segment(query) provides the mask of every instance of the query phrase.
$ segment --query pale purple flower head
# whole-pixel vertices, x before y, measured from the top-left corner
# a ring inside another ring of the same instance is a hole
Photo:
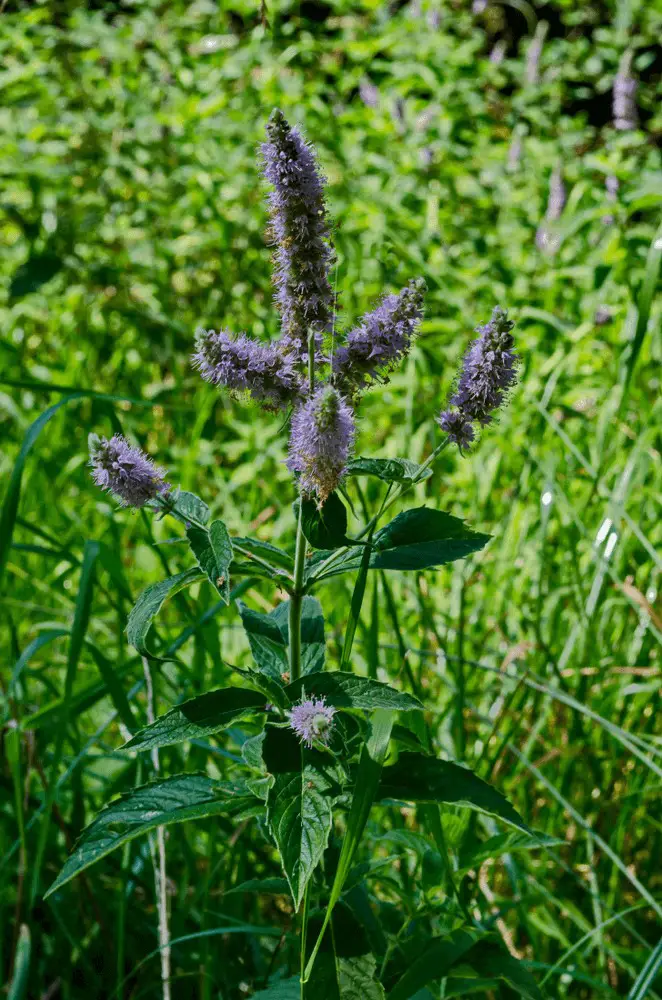
[[[290,725],[292,729],[300,739],[311,749],[316,741],[327,746],[332,733],[335,708],[327,705],[324,697],[317,699],[308,699],[304,698],[301,703],[294,705],[289,713]]]
[[[363,77],[359,83],[359,95],[362,102],[366,107],[374,109],[378,108],[381,101],[379,89],[368,77]]]
[[[300,474],[299,486],[303,495],[315,495],[320,507],[338,485],[345,470],[353,443],[355,431],[353,410],[336,389],[328,385],[323,385],[303,404],[295,412],[292,419],[289,452],[287,463],[289,469]]]
[[[638,115],[636,102],[637,82],[632,76],[631,71],[632,52],[627,51],[623,56],[620,62],[618,72],[613,84],[613,110],[614,128],[621,131],[628,131],[636,128],[638,123]]]
[[[470,346],[465,356],[456,389],[449,401],[453,409],[448,409],[441,413],[437,421],[453,441],[463,448],[468,448],[474,437],[473,424],[477,422],[485,426],[491,422],[494,412],[504,403],[507,393],[515,383],[517,376],[518,358],[513,349],[514,339],[511,334],[514,324],[508,318],[507,310],[495,306],[490,322],[476,328],[479,336]]]
[[[192,357],[192,362],[204,379],[214,385],[222,385],[234,392],[248,392],[252,398],[266,408],[274,410],[287,405],[295,399],[300,390],[300,377],[296,370],[294,359],[281,353],[276,345],[260,343],[243,334],[234,337],[226,330],[219,331],[198,329],[196,333],[196,350]]]
[[[530,85],[536,85],[539,81],[539,66],[544,43],[548,29],[548,24],[544,21],[539,21],[535,33],[528,47],[526,59],[526,82]]]
[[[164,481],[165,471],[157,466],[138,448],[130,446],[123,436],[116,434],[110,440],[91,433],[88,439],[92,476],[97,485],[110,492],[122,506],[139,508],[160,495],[169,492],[169,484]]]
[[[536,244],[538,248],[552,254],[557,250],[560,244],[559,234],[555,231],[554,224],[561,216],[566,200],[566,192],[561,167],[556,167],[550,177],[547,206],[545,219],[538,228],[536,235]]]
[[[387,295],[375,310],[365,315],[360,324],[348,334],[346,345],[337,349],[333,359],[334,382],[347,394],[352,396],[364,389],[374,380],[382,380],[408,353],[414,333],[422,317],[425,282],[421,279],[413,280],[397,294]]]
[[[283,346],[301,359],[306,354],[309,329],[315,330],[317,343],[321,345],[322,333],[331,328],[334,305],[334,296],[329,280],[329,270],[334,257],[329,231],[322,179],[313,150],[296,128],[291,128],[281,112],[277,110],[272,113],[267,126],[268,141],[262,145],[264,176],[274,187],[269,197],[274,240],[276,244],[276,300],[282,316]]]

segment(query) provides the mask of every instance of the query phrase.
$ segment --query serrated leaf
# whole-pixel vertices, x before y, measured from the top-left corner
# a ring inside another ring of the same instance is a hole
[[[347,672],[335,671],[319,673],[301,678],[286,687],[286,693],[292,702],[298,701],[304,693],[308,696],[324,697],[329,705],[339,709],[348,708],[371,710],[379,708],[394,710],[422,710],[424,706],[414,697],[406,693],[398,691],[386,684]]]
[[[464,872],[481,866],[486,860],[499,857],[507,853],[524,850],[532,850],[563,845],[565,841],[559,838],[555,838],[535,831],[528,833],[517,831],[511,831],[495,835],[467,850],[462,852],[459,861],[459,871]]]
[[[374,537],[374,550],[371,560],[371,568],[404,570],[436,567],[464,557],[483,548],[491,536],[473,531],[465,526],[464,520],[426,506],[402,512]]]
[[[332,550],[348,544],[347,533],[347,527],[348,521],[347,510],[337,493],[332,492],[319,510],[314,500],[308,499],[302,500],[301,513],[301,521],[303,534],[313,547],[320,550]]]
[[[125,750],[133,749],[144,750],[165,746],[197,738],[201,738],[222,730],[239,718],[265,710],[265,701],[262,693],[240,688],[225,688],[213,691],[192,699],[173,709],[140,731],[121,748]]]
[[[341,958],[338,962],[338,977],[341,1000],[384,1000],[386,994],[382,985],[375,980],[376,963],[373,955],[364,955],[354,958]]]
[[[332,823],[332,797],[334,782],[327,771],[324,755],[299,744],[295,737],[287,730],[268,727],[264,748],[265,763],[274,780],[267,799],[267,822],[280,853],[282,866],[297,910],[300,906],[306,886],[323,855],[327,845]]]
[[[445,976],[452,967],[461,960],[483,935],[483,933],[463,927],[444,937],[434,938],[426,945],[423,951],[407,970],[388,994],[388,1000],[409,1000],[420,989],[430,982]]]
[[[285,570],[292,574],[293,570],[293,559],[287,552],[271,544],[258,539],[243,537],[237,537],[233,539],[236,546],[249,553],[259,557],[270,563],[275,567]],[[260,567],[255,564],[256,568],[259,572]],[[248,555],[248,560],[250,563],[250,558]]]
[[[411,460],[399,458],[393,459],[381,459],[358,457],[349,462],[346,469],[346,474],[355,476],[366,475],[376,477],[385,482],[395,482],[410,483],[415,480],[423,481],[432,475],[432,471],[429,467],[421,473],[422,467]]]
[[[502,794],[467,768],[454,763],[408,751],[400,754],[397,762],[383,769],[379,789],[380,797],[403,801],[420,802],[453,803],[492,814],[527,833],[531,832],[517,812]]]
[[[512,956],[499,944],[493,941],[485,941],[471,949],[463,958],[463,962],[475,970],[478,975],[504,981],[509,987],[526,1000],[543,1000],[542,994],[535,980],[524,964]]]
[[[283,878],[267,878],[263,879],[252,879],[241,883],[226,892],[225,895],[235,894],[243,892],[252,892],[264,894],[285,895],[289,895],[289,886],[287,880]]]
[[[196,566],[170,578],[147,587],[139,596],[129,615],[126,630],[127,637],[130,644],[135,647],[140,654],[156,660],[161,659],[150,651],[145,644],[145,640],[154,618],[166,600],[185,587],[203,578],[201,571]]]
[[[261,672],[280,681],[289,668],[288,659],[289,617],[289,601],[284,601],[268,614],[256,611],[239,602],[239,610],[255,662]],[[325,653],[324,619],[321,606],[317,598],[307,595],[303,598],[301,621],[302,673],[306,675],[323,670]]]
[[[263,755],[263,749],[266,736],[266,731],[262,731],[256,735],[247,739],[242,746],[242,757],[248,767],[261,773],[266,771]]]
[[[226,604],[230,602],[230,567],[233,557],[233,549],[227,529],[224,523],[216,519],[206,530],[194,526],[187,529],[187,535],[191,549],[201,569],[207,576]]]
[[[174,776],[138,787],[108,805],[83,832],[62,870],[45,895],[50,895],[81,872],[129,841],[159,826],[218,815],[233,808],[246,799],[247,791],[243,783],[217,782],[202,774],[186,774]]]
[[[210,514],[209,507],[203,500],[193,493],[176,489],[172,495],[172,500],[176,508],[170,512],[173,516],[187,527],[191,527],[191,521],[197,521],[205,525],[208,522]]]
[[[266,989],[253,994],[252,1000],[300,1000],[301,994],[301,986],[299,976],[295,976],[273,984]]]

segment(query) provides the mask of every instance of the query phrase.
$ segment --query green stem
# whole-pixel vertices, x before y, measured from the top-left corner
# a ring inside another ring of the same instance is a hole
[[[294,571],[294,584],[290,598],[289,615],[289,649],[290,681],[293,682],[299,678],[301,673],[301,620],[304,591],[303,586],[306,550],[306,539],[303,533],[302,522],[302,499],[300,498],[299,514],[297,528]]]

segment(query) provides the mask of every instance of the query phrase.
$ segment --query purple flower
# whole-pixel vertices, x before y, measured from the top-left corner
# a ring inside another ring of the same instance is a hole
[[[316,741],[328,746],[333,727],[334,708],[326,705],[325,698],[315,699],[308,699],[303,699],[301,703],[294,705],[289,713],[290,726],[299,738],[311,749]]]
[[[351,408],[337,390],[331,386],[323,385],[315,392],[310,399],[299,407],[292,419],[289,453],[287,464],[289,469],[300,474],[299,486],[304,495],[316,495],[320,507],[337,486],[344,472],[354,439],[354,416]]]
[[[328,277],[334,254],[330,239],[322,180],[313,151],[297,129],[291,128],[280,111],[276,110],[272,114],[267,125],[268,142],[263,144],[264,176],[275,187],[269,197],[276,250],[276,300],[281,311],[284,346],[300,358],[306,354],[309,328],[315,330],[317,343],[321,345],[322,333],[332,326],[334,296]]]
[[[409,351],[411,341],[422,316],[425,283],[422,279],[413,280],[397,294],[388,295],[375,310],[365,316],[359,326],[348,334],[346,346],[337,349],[333,359],[334,382],[346,393],[351,396],[366,388],[372,380],[383,380],[388,372],[396,366]]]
[[[526,82],[530,85],[536,85],[539,81],[539,65],[544,42],[548,31],[548,24],[544,21],[540,21],[537,26],[534,36],[528,48],[526,59]]]
[[[623,56],[619,64],[618,72],[613,84],[613,110],[614,128],[623,131],[635,129],[638,123],[638,115],[636,102],[637,82],[631,75],[631,65],[632,53],[628,51]]]
[[[536,234],[536,244],[540,250],[544,250],[552,254],[559,248],[560,238],[553,225],[560,217],[566,201],[566,193],[561,168],[557,167],[552,173],[550,178],[547,207],[544,221],[540,225]]]
[[[453,441],[463,448],[468,447],[473,439],[474,431],[471,425],[475,422],[485,425],[491,422],[493,412],[503,404],[507,393],[516,382],[518,359],[513,349],[514,339],[511,334],[514,324],[508,318],[507,310],[495,306],[490,323],[476,328],[480,336],[473,341],[465,356],[456,389],[450,399],[451,406],[457,408],[444,410],[436,420]]]
[[[164,481],[165,471],[157,466],[138,448],[130,446],[123,436],[116,434],[110,440],[91,433],[88,439],[92,476],[97,485],[110,492],[122,506],[139,508],[160,495],[169,492],[169,484]]]
[[[461,450],[469,448],[474,439],[475,435],[474,429],[470,419],[462,411],[447,410],[442,412],[435,420],[439,425],[447,434],[450,440],[458,445]]]
[[[253,399],[269,409],[277,409],[293,401],[300,391],[300,377],[295,368],[295,359],[280,352],[277,345],[260,343],[243,334],[234,337],[226,330],[218,331],[198,329],[196,333],[196,351],[192,357],[193,363],[205,380],[215,385],[222,385],[234,392],[247,391]]]
[[[362,102],[366,107],[374,109],[378,108],[380,104],[380,93],[378,87],[367,77],[363,77],[359,83],[359,95]]]

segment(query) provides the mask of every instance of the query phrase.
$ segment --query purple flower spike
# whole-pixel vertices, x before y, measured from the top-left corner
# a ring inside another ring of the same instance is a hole
[[[333,359],[334,380],[341,390],[352,397],[364,389],[374,380],[382,380],[407,354],[417,327],[422,317],[425,283],[422,279],[413,280],[397,294],[388,295],[373,312],[366,314],[360,325],[348,334],[346,346],[337,349]]]
[[[291,128],[281,112],[277,110],[272,113],[267,126],[268,142],[263,144],[264,176],[274,187],[270,200],[273,233],[276,246],[276,300],[281,312],[283,335],[281,345],[301,359],[307,352],[308,332],[311,328],[315,331],[317,343],[321,347],[322,333],[332,327],[334,296],[328,277],[334,253],[330,240],[322,177],[317,166],[314,151],[296,128]]]
[[[264,344],[253,340],[244,334],[234,337],[226,330],[218,331],[199,329],[196,333],[196,351],[192,357],[193,363],[205,380],[215,385],[222,385],[234,392],[247,391],[255,400],[268,409],[276,409],[288,405],[298,396],[300,389],[300,377],[296,371],[294,359],[283,355],[275,344]]]
[[[292,729],[300,739],[310,748],[317,742],[328,745],[332,733],[335,711],[333,707],[326,705],[325,698],[316,699],[304,699],[301,703],[294,705],[289,713],[290,725]]]
[[[637,82],[632,76],[631,71],[632,53],[628,51],[623,56],[620,62],[618,72],[613,84],[613,110],[614,128],[621,131],[628,131],[636,128],[638,124],[638,115],[636,102]]]
[[[335,388],[327,385],[319,388],[308,401],[298,408],[292,419],[289,453],[287,464],[289,469],[300,474],[300,487],[303,495],[316,495],[320,507],[338,485],[344,472],[354,439],[354,416],[351,408]]]
[[[110,440],[91,433],[88,439],[93,480],[102,488],[109,491],[122,506],[139,508],[160,495],[167,493],[170,487],[164,480],[165,470],[157,467],[139,448],[131,447],[122,435],[116,434]]]
[[[461,411],[447,410],[442,412],[436,420],[439,425],[447,434],[451,442],[455,443],[459,446],[460,450],[468,449],[473,441],[475,436],[474,428],[470,420]]]

